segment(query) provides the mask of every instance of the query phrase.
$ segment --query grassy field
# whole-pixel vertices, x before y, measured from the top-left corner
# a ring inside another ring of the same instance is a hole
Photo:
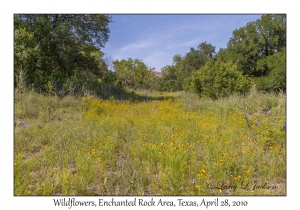
[[[286,131],[282,128],[286,117],[286,95],[263,94],[253,91],[246,97],[234,96],[216,101],[198,98],[194,95],[185,93],[155,93],[137,92],[139,98],[120,99],[112,97],[108,100],[101,100],[91,96],[79,97],[68,96],[63,98],[52,96],[45,96],[35,93],[15,94],[14,109],[15,124],[14,133],[14,195],[187,195],[286,195]]]

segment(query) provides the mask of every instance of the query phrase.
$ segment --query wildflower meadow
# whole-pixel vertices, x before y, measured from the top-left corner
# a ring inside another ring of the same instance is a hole
[[[286,120],[286,98],[284,94],[274,94],[250,93],[246,96],[233,96],[219,100],[205,99],[184,92],[168,93],[142,93],[148,100],[121,99],[111,98],[106,101],[88,94],[83,97],[68,96],[61,98],[54,96],[47,96],[32,92],[16,94],[14,112],[15,121],[14,136],[14,195],[132,195],[161,195],[165,196],[178,195],[188,195],[192,196],[203,195],[286,195],[286,130],[283,126]]]

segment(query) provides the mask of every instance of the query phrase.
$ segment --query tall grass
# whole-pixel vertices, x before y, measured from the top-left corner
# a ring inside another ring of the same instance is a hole
[[[234,96],[216,101],[205,99],[199,99],[194,95],[182,92],[174,94],[138,92],[144,100],[104,100],[89,96],[78,98],[69,96],[62,98],[41,95],[30,92],[15,94],[14,172],[14,195],[285,195],[286,169],[286,136],[282,126],[285,119],[285,95],[263,94],[253,92],[245,97]],[[266,183],[269,189],[259,189],[253,186],[262,186]]]

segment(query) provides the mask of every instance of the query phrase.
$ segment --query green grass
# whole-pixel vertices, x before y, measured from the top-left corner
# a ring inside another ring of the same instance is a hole
[[[282,94],[264,94],[253,91],[246,97],[233,96],[216,101],[198,98],[194,95],[183,92],[175,93],[152,93],[139,91],[126,101],[102,100],[89,96],[83,98],[68,96],[63,98],[41,95],[33,92],[16,94],[14,112],[15,119],[14,140],[14,195],[21,195],[286,195],[286,135],[282,127],[286,117],[285,109],[286,97]],[[276,186],[275,189],[253,189],[253,186],[263,186],[266,182],[268,186]],[[238,187],[233,191],[233,185]]]

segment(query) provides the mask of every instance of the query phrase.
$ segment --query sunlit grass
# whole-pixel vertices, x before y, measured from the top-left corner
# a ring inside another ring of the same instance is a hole
[[[32,93],[15,96],[14,171],[14,195],[285,195],[286,167],[286,136],[282,126],[285,119],[285,96],[259,95],[242,98],[237,97],[216,101],[212,101],[181,93],[172,94],[158,93],[138,93],[148,94],[149,98],[161,96],[176,96],[176,99],[150,100],[142,102],[109,100],[105,101],[88,96],[81,98],[64,98],[48,97]],[[253,186],[261,186],[266,183],[277,189],[253,189]],[[267,104],[272,113],[268,115],[260,111]],[[235,189],[220,187],[222,183],[233,186],[239,186]],[[247,189],[242,189],[248,184]]]

